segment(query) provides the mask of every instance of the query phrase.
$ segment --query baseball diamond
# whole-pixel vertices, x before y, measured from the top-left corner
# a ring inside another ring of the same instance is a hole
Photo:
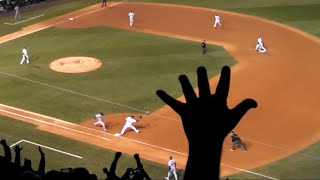
[[[199,61],[211,61],[210,56],[214,51],[209,50],[205,57],[199,54],[199,44],[205,39],[206,45],[217,45],[222,47],[238,62],[232,68],[232,82],[228,99],[228,105],[231,109],[239,100],[249,96],[257,100],[260,107],[249,112],[238,125],[235,131],[241,135],[241,139],[246,142],[247,153],[243,153],[238,151],[230,152],[231,145],[227,137],[223,149],[221,176],[228,176],[241,171],[263,166],[288,156],[318,141],[320,126],[318,104],[320,85],[320,75],[318,69],[320,62],[316,57],[320,57],[320,40],[316,37],[291,27],[262,18],[225,11],[200,7],[154,3],[132,2],[108,2],[108,5],[117,4],[111,8],[101,8],[101,3],[29,26],[28,28],[12,34],[0,37],[0,42],[4,42],[19,38],[25,38],[30,34],[36,36],[38,32],[50,28],[67,31],[85,29],[89,32],[91,28],[100,27],[107,27],[135,33],[144,33],[181,40],[196,42],[195,54],[199,55]],[[57,87],[48,82],[44,83],[13,75],[4,71],[0,73],[5,77],[13,77],[24,80],[57,90],[73,94],[99,102],[108,103],[123,109],[115,113],[108,113],[108,109],[98,110],[104,112],[104,120],[109,132],[103,132],[100,127],[94,127],[89,112],[86,119],[82,119],[77,122],[69,122],[61,118],[58,113],[52,117],[42,112],[33,112],[25,107],[14,107],[0,100],[0,114],[36,125],[38,129],[104,148],[122,152],[130,155],[138,152],[142,158],[162,164],[167,166],[169,156],[173,156],[179,169],[183,169],[186,163],[188,151],[188,146],[179,117],[167,105],[153,110],[133,107],[107,100],[110,96],[101,97],[87,94],[80,88]],[[83,76],[97,73],[117,71],[118,62],[113,60],[114,56],[106,51],[106,57],[94,57],[92,53],[87,52],[63,54],[59,58],[48,60],[47,66],[56,71],[69,73],[56,76]],[[132,115],[139,117],[142,113],[144,118],[134,124],[140,133],[128,130],[121,137],[114,137],[114,133],[119,133],[122,128],[125,118]],[[255,49],[255,41],[261,34],[268,47],[267,53],[258,53]],[[223,20],[223,28],[218,30],[213,28],[212,19],[216,12]],[[20,65],[23,70],[33,66],[36,51],[30,49],[30,64]],[[135,19],[133,28],[128,25],[128,14],[129,10],[138,15]],[[212,89],[216,87],[218,76],[213,76],[210,80],[210,85]],[[184,101],[184,97],[179,97],[178,100]],[[94,79],[98,85],[101,81]],[[67,20],[73,16],[73,21]],[[305,66],[301,63],[308,61]],[[29,72],[36,69],[29,68]]]

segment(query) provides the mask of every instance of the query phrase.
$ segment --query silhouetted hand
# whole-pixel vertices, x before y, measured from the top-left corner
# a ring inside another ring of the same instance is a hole
[[[39,145],[38,149],[40,153],[41,156],[44,156],[45,155],[40,146]]]
[[[115,154],[115,158],[119,159],[121,157],[122,153],[123,152],[116,152]]]
[[[14,150],[16,154],[19,153],[20,153],[20,152],[23,148],[22,146],[21,149],[19,145],[16,145],[14,148]]]
[[[6,140],[4,140],[4,139],[0,141],[1,144],[3,145],[7,145]]]
[[[109,173],[109,172],[107,168],[103,168],[103,171],[108,177]]]
[[[135,161],[136,160],[140,160],[139,154],[134,154]]]
[[[187,164],[185,169],[184,180],[205,179],[219,179],[220,171],[221,151],[224,140],[228,133],[234,129],[240,120],[246,113],[249,109],[258,107],[256,101],[252,99],[245,99],[235,107],[233,109],[229,109],[227,105],[227,99],[229,91],[230,81],[230,69],[227,65],[222,68],[221,74],[215,93],[211,94],[206,68],[200,65],[197,70],[198,80],[199,98],[196,94],[186,75],[180,75],[179,79],[186,101],[185,103],[179,101],[175,99],[162,90],[156,92],[158,96],[176,112],[180,115],[185,133],[189,144],[189,151]]]
[[[215,94],[211,94],[207,74],[205,67],[201,66],[197,69],[198,79],[199,97],[197,97],[186,75],[180,75],[179,78],[186,101],[186,103],[181,102],[168,95],[165,91],[159,90],[156,92],[159,97],[175,111],[181,116],[184,130],[190,144],[188,145],[199,144],[201,138],[201,142],[213,142],[214,139],[223,141],[223,140],[228,134],[234,128],[249,109],[258,107],[256,101],[252,99],[246,99],[240,103],[233,109],[229,109],[227,105],[227,99],[229,91],[230,79],[230,68],[225,65],[222,69],[220,79],[216,89]]]

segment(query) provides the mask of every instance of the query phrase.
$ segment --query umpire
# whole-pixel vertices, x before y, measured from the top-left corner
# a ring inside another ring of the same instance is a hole
[[[201,55],[205,55],[207,52],[206,46],[206,42],[204,39],[203,42],[201,44]]]
[[[239,136],[232,131],[231,132],[232,146],[231,152],[232,151],[234,151],[236,146],[236,145],[240,145],[240,147],[244,150],[242,151],[246,152],[246,148],[244,144],[242,142]]]
[[[106,7],[106,4],[107,0],[102,0],[102,4],[101,7]]]

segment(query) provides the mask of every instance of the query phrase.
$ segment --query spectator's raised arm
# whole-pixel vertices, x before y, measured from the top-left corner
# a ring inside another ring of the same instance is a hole
[[[230,81],[230,68],[226,66],[222,68],[220,79],[214,94],[211,94],[206,68],[202,66],[197,69],[198,80],[199,98],[196,94],[186,75],[180,75],[179,78],[186,101],[186,104],[175,99],[162,90],[156,92],[159,97],[175,111],[180,115],[185,133],[189,144],[189,154],[185,172],[184,179],[188,180],[201,179],[219,179],[221,154],[222,145],[225,138],[228,134],[234,128],[249,109],[258,107],[256,101],[252,99],[246,99],[240,103],[233,109],[229,109],[227,105],[227,99],[229,91]]]

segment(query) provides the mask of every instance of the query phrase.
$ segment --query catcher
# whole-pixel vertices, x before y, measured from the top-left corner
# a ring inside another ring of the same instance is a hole
[[[137,130],[132,124],[136,122],[137,122],[142,119],[142,116],[138,116],[137,120],[136,118],[135,120],[133,115],[132,115],[130,116],[125,119],[126,121],[126,122],[124,126],[121,131],[120,135],[123,135],[125,133],[126,129],[130,127],[132,129],[137,133],[141,132],[139,131],[141,130]]]

